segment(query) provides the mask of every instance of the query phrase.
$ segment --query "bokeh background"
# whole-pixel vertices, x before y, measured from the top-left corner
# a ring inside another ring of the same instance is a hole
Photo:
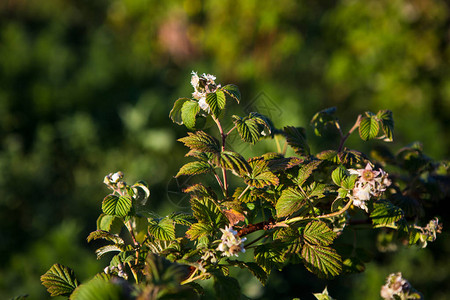
[[[436,159],[448,158],[450,153],[450,4],[441,0],[343,0],[339,1],[279,0],[214,1],[210,0],[161,1],[151,0],[0,0],[0,299],[29,294],[31,299],[47,299],[48,295],[38,279],[52,264],[58,262],[73,268],[82,281],[103,269],[105,261],[97,261],[92,247],[84,239],[94,228],[106,190],[101,181],[107,173],[123,170],[129,183],[142,179],[149,183],[152,193],[150,204],[155,211],[162,214],[185,207],[169,194],[174,191],[173,177],[183,163],[185,150],[177,141],[187,130],[172,123],[167,116],[174,101],[191,93],[190,74],[191,70],[215,74],[218,82],[238,84],[242,94],[242,106],[229,110],[239,112],[255,108],[270,116],[277,127],[292,125],[306,127],[314,149],[321,149],[324,145],[310,135],[309,120],[316,111],[335,105],[345,130],[351,127],[358,113],[368,110],[391,109],[395,119],[395,142],[388,145],[393,152],[412,142],[421,141],[427,154]],[[247,296],[256,299],[312,299],[312,292],[321,292],[327,284],[331,295],[339,299],[373,299],[379,299],[379,289],[388,273],[399,271],[430,299],[449,299],[450,243],[445,229],[439,239],[424,250],[400,248],[397,252],[374,253],[375,261],[368,265],[365,273],[330,281],[318,280],[299,264],[274,273],[265,288],[245,273],[237,275]],[[269,142],[257,147],[248,147],[235,141],[233,146],[247,154],[276,149]],[[348,146],[365,148],[356,136],[349,139]],[[375,243],[361,236],[361,242]]]

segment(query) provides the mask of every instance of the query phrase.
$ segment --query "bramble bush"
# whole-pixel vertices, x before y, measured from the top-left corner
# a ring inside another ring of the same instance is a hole
[[[102,212],[97,221],[97,229],[87,236],[87,241],[103,240],[108,243],[95,250],[98,258],[110,253],[114,254],[108,266],[88,282],[80,283],[76,278],[73,270],[60,264],[53,265],[40,279],[52,297],[60,295],[75,299],[198,299],[204,295],[203,280],[212,279],[217,299],[247,299],[241,292],[239,283],[230,273],[231,268],[246,269],[264,285],[273,269],[280,269],[289,264],[300,264],[319,277],[327,279],[362,271],[371,258],[356,240],[349,244],[340,241],[339,237],[346,234],[350,228],[377,231],[385,242],[425,247],[443,230],[439,219],[423,220],[424,212],[444,196],[445,188],[440,182],[443,177],[448,176],[448,162],[435,162],[424,154],[419,144],[412,144],[393,154],[386,148],[376,148],[371,153],[372,161],[365,154],[345,146],[347,138],[357,130],[363,141],[377,139],[388,142],[393,140],[394,121],[391,111],[365,112],[358,116],[352,127],[346,133],[337,117],[335,108],[326,109],[314,115],[311,122],[317,136],[333,130],[341,139],[335,149],[312,153],[306,139],[304,128],[292,126],[277,128],[268,117],[254,111],[244,116],[232,115],[233,127],[226,131],[223,126],[225,105],[241,102],[241,95],[237,86],[230,84],[221,86],[213,75],[205,74],[200,76],[193,72],[190,80],[194,90],[191,98],[181,98],[176,101],[169,117],[177,124],[187,126],[188,135],[178,140],[188,148],[186,156],[193,159],[181,167],[176,177],[210,174],[214,179],[214,186],[198,181],[182,191],[190,196],[191,213],[174,212],[162,218],[149,209],[150,189],[145,182],[127,183],[122,172],[111,173],[104,178],[104,182],[111,191],[102,201]],[[238,135],[246,143],[254,144],[263,139],[277,138],[285,140],[285,146],[277,152],[246,158],[229,147],[226,139],[231,135]],[[385,299],[420,299],[424,297],[399,273],[389,275],[379,294]],[[317,299],[332,299],[326,288],[322,293],[314,294]],[[216,136],[201,130],[216,125],[218,132]],[[236,177],[241,184],[232,187],[230,175]],[[295,152],[295,156],[286,156],[288,146]]]

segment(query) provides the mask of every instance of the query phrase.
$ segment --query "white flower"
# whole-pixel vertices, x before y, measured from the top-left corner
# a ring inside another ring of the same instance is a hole
[[[245,253],[244,243],[246,240],[246,238],[241,238],[237,235],[238,233],[231,227],[226,226],[225,229],[220,229],[222,232],[221,242],[217,248],[216,250],[223,252],[221,256],[225,256],[229,257],[233,255],[238,256],[240,251],[241,252]]]
[[[118,184],[123,177],[124,176],[123,172],[119,171],[115,173],[111,173],[106,176],[105,177],[103,182],[110,187],[114,184]]]
[[[208,74],[203,73],[202,76],[205,80],[206,78],[207,83],[210,84],[215,84],[216,77],[214,75]]]
[[[368,162],[365,168],[366,169],[356,169],[358,170],[353,169],[349,169],[349,173],[351,174],[355,174],[359,176],[359,180],[362,182],[366,182],[372,185],[374,185],[376,181],[375,182],[375,178],[380,174],[380,171],[372,171],[372,168],[370,164]]]
[[[194,92],[192,93],[192,97],[196,100],[198,100],[199,105],[202,110],[209,114],[211,111],[210,106],[206,103],[206,99],[207,95],[211,93],[215,93],[221,86],[220,84],[216,84],[215,81],[216,77],[213,75],[204,73],[199,77],[196,72],[192,71],[191,84],[194,88]]]
[[[411,287],[410,283],[406,280],[402,278],[402,274],[400,272],[396,273],[393,273],[388,276],[386,280],[386,284],[382,286],[380,293],[381,297],[384,299],[388,300],[395,299],[393,295],[396,295],[400,297],[403,295],[407,295],[411,289]],[[401,299],[407,299],[402,297]]]
[[[199,83],[199,78],[196,72],[192,71],[191,84],[194,88],[196,90],[197,90]]]
[[[120,172],[118,172],[114,173],[111,177],[111,180],[113,183],[117,183],[123,176],[124,175]]]
[[[348,169],[349,173],[353,175],[353,174],[358,176],[357,180],[351,194],[349,197],[353,200],[353,204],[358,207],[368,212],[368,208],[366,204],[372,197],[380,197],[387,188],[392,182],[388,179],[388,174],[384,170],[380,169],[377,171],[372,170],[372,167],[369,162],[364,169]]]
[[[206,97],[201,97],[198,102],[201,109],[208,113],[210,113],[211,110],[209,105],[206,102]]]

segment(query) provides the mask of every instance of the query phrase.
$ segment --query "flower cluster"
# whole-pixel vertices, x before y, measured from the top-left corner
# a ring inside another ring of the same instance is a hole
[[[348,169],[349,173],[353,175],[353,174],[358,175],[358,178],[353,189],[351,197],[355,206],[359,207],[367,212],[368,208],[365,202],[369,200],[372,197],[380,197],[382,194],[391,183],[387,173],[381,169],[377,171],[372,170],[372,166],[368,163],[364,169]]]
[[[124,272],[123,268],[124,268],[122,264],[118,264],[118,266],[109,266],[105,267],[104,272],[106,274],[117,274],[117,276],[124,278],[126,281],[128,278],[128,274]]]
[[[116,188],[119,188],[120,189],[125,187],[126,185],[124,181],[122,180],[124,176],[123,172],[119,171],[115,173],[111,173],[106,176],[105,177],[103,182],[111,189],[116,190]]]
[[[205,74],[205,73],[200,76],[198,76],[196,72],[192,71],[191,84],[193,86],[195,91],[192,94],[193,98],[197,100],[201,109],[210,114],[210,107],[206,102],[206,98],[207,94],[216,92],[222,85],[215,83],[216,77],[210,74]]]
[[[427,224],[425,228],[422,228],[422,234],[420,235],[420,239],[422,247],[424,248],[427,246],[427,242],[432,242],[436,240],[436,237],[437,233],[441,233],[443,228],[443,225],[439,223],[439,219],[438,218],[434,218]]]
[[[237,235],[237,231],[233,230],[233,228],[231,227],[226,226],[225,229],[220,229],[222,232],[221,242],[217,248],[216,250],[223,252],[221,256],[225,256],[229,257],[233,255],[238,257],[239,252],[245,252],[244,243],[246,240],[246,238],[241,238]]]
[[[414,290],[411,285],[406,279],[402,278],[401,272],[393,273],[388,276],[386,280],[386,284],[381,287],[380,294],[382,298],[386,300],[403,299],[422,299],[421,295]]]

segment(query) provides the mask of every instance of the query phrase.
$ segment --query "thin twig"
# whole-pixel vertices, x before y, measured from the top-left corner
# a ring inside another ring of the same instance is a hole
[[[346,135],[341,138],[340,144],[338,148],[338,152],[341,152],[345,142],[354,130],[355,130],[359,127],[362,117],[362,115],[360,114],[357,119],[354,125],[353,126]]]

